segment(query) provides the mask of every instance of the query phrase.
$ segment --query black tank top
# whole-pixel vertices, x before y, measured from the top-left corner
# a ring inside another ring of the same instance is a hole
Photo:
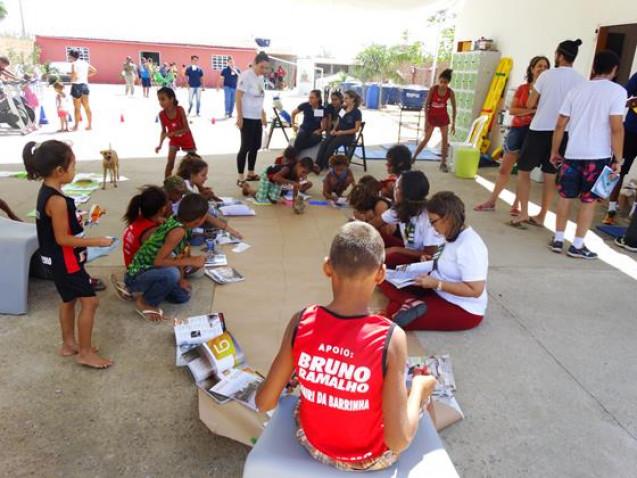
[[[38,195],[36,211],[36,227],[42,263],[51,268],[54,273],[60,273],[71,274],[80,271],[86,256],[86,248],[75,248],[67,246],[62,247],[56,243],[51,217],[47,215],[45,210],[48,200],[53,196],[60,196],[64,198],[67,205],[69,229],[69,233],[74,236],[83,232],[83,227],[78,219],[74,201],[55,189],[43,184]]]

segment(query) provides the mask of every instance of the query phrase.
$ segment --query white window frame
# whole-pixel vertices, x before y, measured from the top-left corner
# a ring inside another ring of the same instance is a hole
[[[227,62],[231,57],[231,55],[213,55],[211,58],[211,66],[213,71],[220,71],[224,69],[222,68],[225,68]]]
[[[90,50],[88,47],[74,46],[65,46],[66,54],[65,58],[68,58],[70,51],[74,50],[78,50],[80,53],[80,57],[78,58],[84,60],[89,63],[90,63]]]

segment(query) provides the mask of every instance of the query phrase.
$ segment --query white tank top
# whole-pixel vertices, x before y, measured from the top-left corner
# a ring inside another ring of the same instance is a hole
[[[78,59],[73,63],[73,67],[77,75],[76,79],[71,83],[76,84],[88,84],[88,79],[89,65],[85,60]]]

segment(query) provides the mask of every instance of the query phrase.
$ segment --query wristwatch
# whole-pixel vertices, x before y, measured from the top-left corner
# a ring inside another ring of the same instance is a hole
[[[436,290],[441,291],[443,290],[442,283],[443,285],[442,281],[439,280],[437,285]]]

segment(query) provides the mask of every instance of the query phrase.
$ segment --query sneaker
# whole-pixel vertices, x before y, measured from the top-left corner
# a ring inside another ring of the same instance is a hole
[[[558,241],[554,239],[553,239],[549,242],[548,247],[554,252],[560,254],[563,252],[563,241]]]
[[[566,253],[569,257],[585,259],[595,259],[599,256],[597,254],[589,250],[588,250],[586,246],[582,246],[582,248],[578,249],[571,245]]]
[[[608,211],[603,220],[603,224],[608,225],[614,225],[615,221],[616,211]]]
[[[625,241],[625,239],[623,236],[615,239],[614,243],[618,246],[628,251],[633,252],[637,252],[637,247],[628,245]]]

